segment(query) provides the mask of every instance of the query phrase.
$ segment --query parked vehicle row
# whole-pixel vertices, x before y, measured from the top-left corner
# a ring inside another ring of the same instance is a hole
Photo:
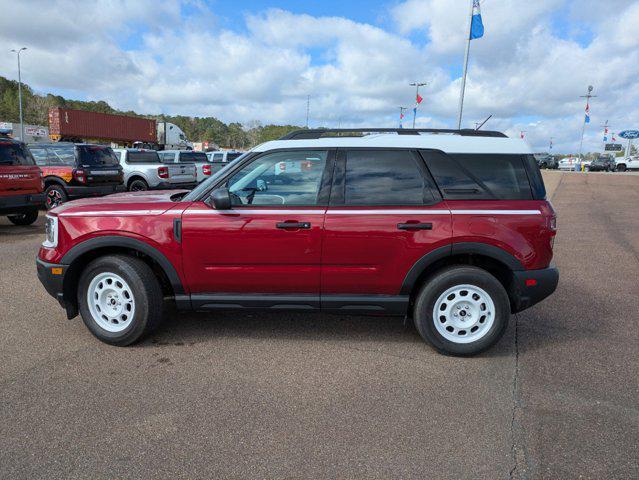
[[[197,183],[195,165],[190,163],[166,164],[162,161],[157,151],[146,149],[114,149],[114,153],[123,169],[124,175],[124,184],[128,191],[137,191],[165,189],[192,189]]]
[[[4,134],[0,134],[0,215],[7,215],[14,224],[27,225],[36,221],[39,208],[44,206],[48,211],[70,200],[82,198],[103,196],[119,192],[155,189],[191,189],[210,175],[211,165],[206,163],[206,154],[200,154],[205,160],[202,177],[198,178],[196,163],[177,161],[170,163],[163,163],[155,150],[128,149],[113,149],[102,145],[62,142],[27,145]]]
[[[115,345],[129,345],[151,333],[162,320],[164,299],[172,299],[179,310],[218,311],[222,309],[315,310],[345,314],[396,315],[412,319],[422,337],[442,353],[472,355],[492,346],[504,333],[510,314],[528,308],[553,293],[558,283],[558,270],[551,264],[557,223],[537,164],[525,142],[494,132],[467,130],[449,132],[401,130],[395,135],[363,134],[349,131],[304,130],[258,146],[188,193],[125,194],[63,205],[48,214],[46,236],[37,259],[38,277],[48,292],[58,300],[70,319],[80,314],[87,328],[100,340]]]

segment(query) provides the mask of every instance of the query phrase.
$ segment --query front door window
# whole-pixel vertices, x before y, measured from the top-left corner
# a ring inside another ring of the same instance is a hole
[[[301,206],[316,205],[326,165],[327,151],[289,151],[274,153],[262,156],[249,164],[229,179],[227,185],[234,205]]]

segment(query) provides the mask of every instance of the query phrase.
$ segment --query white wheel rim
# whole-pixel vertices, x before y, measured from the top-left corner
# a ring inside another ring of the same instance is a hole
[[[116,274],[108,272],[97,274],[90,283],[87,293],[87,302],[89,309],[94,321],[103,329],[110,332],[120,332],[126,329],[131,323],[135,314],[135,302],[132,291],[128,284],[123,278]]]
[[[455,286],[448,289],[441,294],[435,303],[433,311],[433,321],[439,334],[447,340],[455,343],[464,344],[476,341],[484,337],[490,330],[493,324],[496,313],[494,303],[486,291],[476,286],[466,284]]]

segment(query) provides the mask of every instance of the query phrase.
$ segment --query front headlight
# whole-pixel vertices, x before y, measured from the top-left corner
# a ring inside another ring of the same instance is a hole
[[[45,240],[42,244],[43,247],[48,248],[56,248],[58,241],[58,220],[57,216],[51,216],[47,215],[45,225]]]

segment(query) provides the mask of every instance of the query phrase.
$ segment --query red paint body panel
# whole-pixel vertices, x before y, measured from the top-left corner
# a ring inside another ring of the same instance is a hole
[[[322,258],[322,294],[378,294],[397,295],[409,270],[421,257],[435,249],[450,244],[452,235],[451,218],[443,201],[436,205],[413,208],[392,207],[366,208],[367,211],[403,211],[414,210],[415,213],[381,213],[377,215],[356,213],[363,207],[330,207],[326,216]],[[398,230],[398,223],[418,223],[432,223],[432,230]],[[351,209],[354,214],[331,214],[331,211],[346,211]],[[428,209],[438,213],[429,214]]]
[[[40,259],[58,264],[66,252],[79,243],[98,236],[119,235],[138,239],[157,249],[173,264],[187,293],[375,294],[397,295],[408,272],[419,259],[434,249],[454,243],[475,242],[492,245],[511,253],[527,269],[547,268],[552,258],[552,242],[555,232],[550,225],[555,213],[547,201],[445,201],[432,206],[410,207],[292,207],[282,211],[275,208],[248,207],[227,211],[216,211],[202,202],[188,203],[170,201],[175,191],[165,192],[141,192],[117,194],[99,199],[86,199],[69,202],[49,212],[59,218],[60,232],[56,249],[40,248]],[[276,227],[277,222],[311,222],[311,229],[284,230]],[[398,230],[397,223],[432,223],[432,230]],[[182,218],[182,243],[175,242],[173,220]],[[500,214],[510,210],[541,212],[526,214]],[[353,213],[335,214],[336,210]],[[371,214],[376,210],[387,212]]]
[[[223,211],[214,210],[201,202],[195,202],[183,213],[182,242],[184,254],[184,271],[189,283],[191,293],[298,293],[319,295],[320,287],[320,261],[324,208],[286,208],[290,214],[273,213],[274,209],[254,207]],[[311,229],[286,230],[275,227],[278,222],[310,222]]]
[[[78,137],[86,140],[93,139],[109,140],[127,142],[141,141],[146,142],[157,142],[156,120],[122,115],[117,115],[56,107],[49,110],[49,129],[50,135],[59,135],[64,138],[73,137]]]
[[[42,193],[43,187],[42,175],[39,167],[34,165],[0,165],[0,197],[11,197],[17,195],[25,195]],[[0,202],[0,207],[4,206]]]
[[[52,263],[59,263],[64,255],[73,247],[92,238],[113,235],[134,238],[146,243],[159,251],[172,263],[186,288],[188,284],[182,272],[182,252],[181,245],[175,241],[173,233],[173,219],[181,217],[182,211],[190,204],[170,201],[170,197],[176,194],[176,191],[134,192],[111,195],[107,197],[76,200],[63,204],[48,213],[58,217],[59,229],[58,246],[54,249],[41,247],[39,253],[40,259]]]
[[[447,204],[453,213],[453,243],[473,242],[484,243],[498,247],[513,255],[527,270],[547,268],[552,260],[552,240],[557,232],[550,229],[550,218],[555,215],[551,205],[546,201],[495,201],[489,200],[475,201],[447,200]],[[505,215],[485,213],[458,213],[463,210],[500,211],[514,210],[519,211],[528,210],[541,212],[541,214],[523,214]]]

